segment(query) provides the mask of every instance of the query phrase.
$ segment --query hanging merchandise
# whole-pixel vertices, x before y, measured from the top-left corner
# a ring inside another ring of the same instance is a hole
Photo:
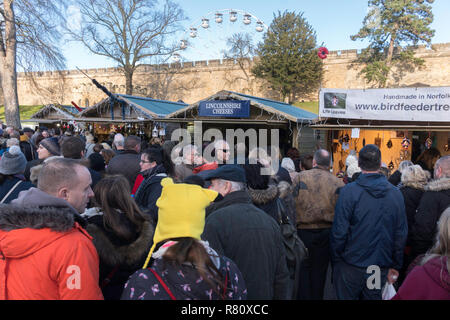
[[[411,141],[405,136],[401,143],[402,147],[404,150],[408,150],[410,145],[411,145]]]
[[[381,138],[379,137],[379,133],[378,135],[375,139],[374,144],[378,146],[378,148],[381,148]]]
[[[156,126],[157,125],[155,125],[152,131],[152,137],[158,137],[158,130]]]
[[[342,146],[342,150],[345,151],[349,150],[350,147],[348,142],[343,142]]]
[[[159,130],[159,136],[165,136],[165,128],[164,127],[160,127]]]
[[[391,139],[390,139],[387,144],[387,146],[389,149],[392,148],[393,144]]]
[[[391,172],[394,168],[394,164],[392,160],[391,161],[388,166],[388,167]]]
[[[428,136],[428,137],[425,142],[425,146],[428,150],[429,149],[432,147],[433,141],[431,138],[431,134],[429,131]]]

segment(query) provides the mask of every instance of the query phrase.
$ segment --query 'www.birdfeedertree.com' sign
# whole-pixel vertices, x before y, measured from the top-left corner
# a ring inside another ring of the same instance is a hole
[[[203,101],[199,103],[199,116],[212,117],[230,117],[245,118],[249,118],[250,114],[250,100],[214,100],[212,101]]]
[[[333,118],[360,119],[387,120],[414,121],[431,121],[450,122],[450,87],[422,87],[416,88],[376,89],[356,90],[334,89],[321,89],[320,94],[320,105],[319,116]]]

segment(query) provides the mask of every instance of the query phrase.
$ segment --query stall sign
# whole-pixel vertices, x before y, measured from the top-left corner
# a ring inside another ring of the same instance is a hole
[[[210,101],[201,101],[199,104],[199,116],[212,117],[227,117],[246,118],[250,118],[250,100],[212,100]]]
[[[427,121],[450,122],[450,87],[425,87],[421,88],[376,89],[355,90],[335,89],[323,89],[320,91],[319,116],[331,118],[361,119],[376,120],[421,121]]]

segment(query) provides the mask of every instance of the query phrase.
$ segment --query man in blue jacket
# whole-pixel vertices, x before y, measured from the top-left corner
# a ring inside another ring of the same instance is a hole
[[[333,280],[336,291],[337,298],[347,300],[359,299],[372,300],[381,299],[381,289],[387,281],[394,283],[398,276],[398,270],[402,267],[403,253],[407,235],[407,223],[403,197],[400,191],[388,182],[384,175],[378,172],[381,165],[381,153],[377,145],[366,145],[359,153],[358,164],[362,172],[355,182],[348,184],[342,188],[336,205],[330,240],[333,268]]]

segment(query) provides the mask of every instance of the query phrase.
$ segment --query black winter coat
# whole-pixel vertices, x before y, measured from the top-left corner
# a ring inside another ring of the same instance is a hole
[[[163,165],[159,165],[153,169],[143,173],[144,180],[141,184],[136,192],[135,197],[136,202],[142,210],[150,215],[155,225],[156,225],[158,218],[158,207],[156,206],[156,202],[161,195],[162,189],[161,180],[167,177],[167,175]]]
[[[247,299],[252,300],[284,300],[289,299],[289,274],[286,263],[285,250],[280,229],[277,223],[262,210],[254,206],[247,191],[242,190],[233,192],[225,196],[223,200],[212,204],[213,208],[210,215],[206,219],[204,231],[202,239],[208,241],[210,246],[220,255],[224,255],[236,263],[244,278],[248,291]]]
[[[111,159],[105,171],[109,174],[121,174],[126,177],[129,182],[130,186],[130,192],[134,185],[136,178],[140,171],[140,155],[136,152],[132,150],[126,150],[119,154],[118,154]]]
[[[414,218],[422,196],[425,190],[418,189],[408,186],[404,186],[400,188],[400,190],[404,199],[406,215],[407,219],[408,227],[408,236],[406,245],[411,245],[411,231],[415,221]]]
[[[19,145],[20,145],[21,150],[28,162],[36,159],[38,159],[38,155],[36,151],[36,149],[32,143],[28,141],[21,141]]]
[[[99,284],[104,296],[105,300],[119,300],[121,296],[125,283],[134,272],[142,267],[144,263],[151,246],[154,233],[154,228],[151,222],[143,222],[140,232],[136,231],[136,227],[123,215],[121,215],[123,225],[129,229],[134,231],[136,235],[133,240],[127,241],[118,237],[115,233],[110,230],[105,229],[103,222],[103,216],[101,212],[98,208],[90,208],[82,216],[87,219],[88,224],[86,229],[93,238],[93,242],[99,255]]]
[[[431,248],[434,242],[437,229],[437,223],[443,211],[450,206],[450,178],[440,178],[442,179],[433,180],[425,186],[425,192],[422,197],[415,216],[415,222],[412,228],[411,234],[412,248],[412,255],[417,256],[424,253]]]

